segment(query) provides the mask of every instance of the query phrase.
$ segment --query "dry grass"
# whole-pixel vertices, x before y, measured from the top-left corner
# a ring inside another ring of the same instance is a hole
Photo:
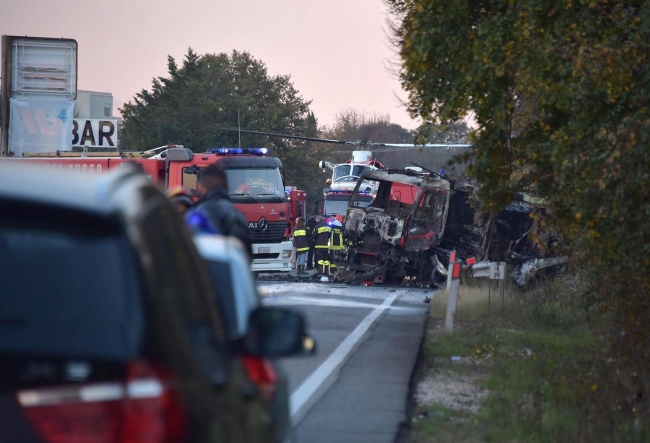
[[[475,321],[479,319],[490,312],[500,312],[502,307],[502,297],[494,282],[490,292],[487,285],[470,287],[471,286],[462,286],[460,287],[455,319],[458,321]],[[430,310],[430,316],[433,318],[440,318],[445,319],[449,294],[445,288],[444,290],[437,291],[431,301]],[[511,297],[507,291],[506,296],[506,304]]]

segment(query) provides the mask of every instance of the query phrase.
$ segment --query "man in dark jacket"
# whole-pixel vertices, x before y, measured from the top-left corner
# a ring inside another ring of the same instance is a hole
[[[186,220],[194,213],[198,212],[204,215],[210,222],[214,226],[219,230],[222,235],[236,237],[242,242],[252,260],[252,246],[249,235],[248,225],[242,213],[236,208],[230,200],[227,185],[227,179],[225,171],[219,165],[214,164],[204,168],[200,171],[197,183],[197,192],[200,199],[187,214]]]
[[[315,226],[318,224],[317,217],[316,215],[312,215],[307,222],[307,230],[310,234],[310,248],[308,254],[306,269],[310,270],[314,269],[315,241],[315,237],[311,235]]]

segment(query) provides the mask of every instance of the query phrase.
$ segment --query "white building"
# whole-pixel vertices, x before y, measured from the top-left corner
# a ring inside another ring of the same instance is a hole
[[[85,119],[120,119],[113,116],[113,97],[111,93],[90,91],[78,90],[75,102],[75,107],[74,118]]]

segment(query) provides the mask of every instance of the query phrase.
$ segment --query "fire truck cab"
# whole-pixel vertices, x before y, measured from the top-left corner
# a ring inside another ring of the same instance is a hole
[[[239,148],[215,148],[205,153],[194,153],[187,149],[173,149],[167,151],[166,159],[167,173],[167,188],[182,186],[192,194],[195,190],[199,171],[204,167],[217,163],[225,170],[227,176],[230,199],[244,215],[247,221],[253,250],[252,272],[289,272],[293,246],[289,239],[293,224],[298,215],[293,213],[289,197],[286,193],[283,181],[281,160],[274,157],[266,157],[268,148],[243,149]],[[296,194],[294,205],[299,202]],[[304,201],[304,191],[302,197]]]

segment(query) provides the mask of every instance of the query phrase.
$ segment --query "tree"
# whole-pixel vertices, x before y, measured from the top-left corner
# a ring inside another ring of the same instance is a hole
[[[650,160],[650,47],[650,2],[623,1],[471,0],[387,0],[394,16],[394,38],[401,54],[401,82],[409,94],[409,111],[427,122],[458,121],[471,113],[478,124],[473,134],[473,149],[465,157],[470,163],[470,173],[482,182],[481,195],[493,211],[505,205],[519,189],[536,192],[549,201],[549,223],[594,267],[606,304],[615,304],[619,327],[636,347],[645,368],[650,360],[644,323],[640,319],[650,316],[650,175],[647,168]]]
[[[153,79],[151,90],[143,90],[122,108],[123,124],[121,135],[122,147],[127,150],[141,150],[171,143],[182,144],[196,152],[203,152],[210,147],[239,146],[238,132],[225,131],[221,128],[237,128],[239,123],[242,129],[300,135],[317,135],[317,120],[309,108],[310,102],[303,99],[293,85],[289,76],[270,76],[264,63],[244,52],[198,55],[190,47],[180,68],[172,57],[168,57],[168,76]],[[317,170],[318,152],[311,143],[247,134],[241,134],[242,147],[268,146],[284,163],[286,183],[306,189],[310,197],[315,196],[310,172]]]
[[[322,129],[323,136],[327,138],[354,141],[363,141],[379,143],[414,144],[435,143],[466,143],[469,131],[466,124],[462,122],[445,125],[439,124],[435,125],[427,124],[416,131],[407,129],[398,124],[392,122],[388,114],[379,114],[369,115],[351,108],[342,111],[337,116],[333,125]],[[389,168],[400,169],[415,163],[425,168],[437,171],[446,167],[454,157],[466,150],[454,148],[449,149],[425,148],[418,148],[375,147],[371,149],[375,158]],[[349,151],[367,149],[362,147],[343,147],[327,157],[331,161],[346,161],[350,156]]]
[[[330,127],[323,128],[324,136],[335,139],[354,141],[404,143],[412,143],[414,134],[412,132],[398,124],[391,122],[389,114],[368,114],[360,112],[352,108],[341,111],[336,117],[334,124]]]

